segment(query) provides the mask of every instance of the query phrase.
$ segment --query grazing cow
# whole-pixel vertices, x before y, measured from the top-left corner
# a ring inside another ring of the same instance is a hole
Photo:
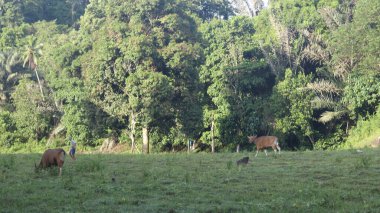
[[[266,148],[271,147],[272,147],[275,152],[279,151],[280,154],[281,149],[278,142],[278,138],[274,136],[264,136],[258,137],[255,135],[253,136],[248,136],[249,142],[251,143],[255,143],[256,145],[256,149],[257,149],[255,157],[256,157],[259,151],[263,149],[265,152],[265,153],[267,157],[267,153]]]
[[[58,166],[59,170],[59,176],[61,176],[62,172],[62,166],[63,166],[66,154],[66,153],[63,149],[59,148],[60,149],[49,149],[44,152],[41,159],[40,163],[38,167],[35,164],[36,169],[44,169],[49,167]]]
[[[247,165],[249,161],[249,157],[243,157],[243,158],[237,161],[237,165],[239,166],[240,165]]]

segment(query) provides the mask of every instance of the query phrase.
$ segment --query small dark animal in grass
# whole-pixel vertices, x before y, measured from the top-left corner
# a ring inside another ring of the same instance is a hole
[[[60,177],[62,173],[62,169],[64,162],[66,154],[66,153],[63,149],[59,148],[60,149],[49,149],[44,152],[41,159],[39,166],[35,165],[36,169],[45,169],[49,167],[51,167],[58,166],[59,170],[59,175]]]
[[[272,147],[275,152],[279,151],[280,154],[281,149],[279,145],[278,138],[274,136],[264,136],[258,137],[255,135],[252,136],[248,136],[248,139],[250,143],[255,143],[256,145],[256,149],[257,149],[255,157],[256,157],[259,151],[263,149],[264,149],[266,155],[267,157],[267,152],[265,148]]]
[[[112,182],[115,182],[116,180],[115,176],[116,178],[116,174],[117,173],[113,172],[113,177],[111,178]]]
[[[243,158],[237,161],[237,165],[239,166],[240,165],[247,165],[249,161],[249,157],[243,157]]]

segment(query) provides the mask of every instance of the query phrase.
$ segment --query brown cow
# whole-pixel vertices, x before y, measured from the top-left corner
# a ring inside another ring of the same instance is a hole
[[[38,167],[35,164],[35,167],[40,169],[44,169],[49,167],[58,166],[59,170],[59,175],[60,177],[62,173],[62,169],[64,162],[66,154],[66,153],[63,149],[59,148],[60,149],[49,149],[44,152],[41,159],[40,163]]]
[[[253,136],[248,136],[249,142],[251,143],[255,143],[256,145],[256,149],[257,149],[255,157],[256,157],[259,151],[263,149],[264,149],[266,156],[267,154],[267,152],[265,148],[270,147],[272,147],[275,152],[278,151],[279,151],[280,154],[281,149],[278,142],[278,138],[274,136],[264,136],[258,137],[255,135]]]

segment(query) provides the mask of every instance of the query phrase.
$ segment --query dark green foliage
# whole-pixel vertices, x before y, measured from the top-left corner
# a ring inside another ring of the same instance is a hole
[[[1,29],[0,46],[0,50],[5,51],[14,50],[15,47],[20,47],[23,45],[23,41],[24,42],[22,38],[28,35],[27,31],[30,29],[30,25],[26,24],[21,24],[23,25],[12,27],[5,27]]]
[[[93,137],[100,135],[96,128],[100,128],[104,125],[99,124],[96,120],[95,112],[92,111],[96,108],[89,103],[82,103],[78,104],[72,103],[66,106],[65,105],[63,112],[64,114],[61,120],[62,123],[66,129],[67,136],[73,136],[75,140],[80,141],[84,145],[92,145],[93,141],[96,137]]]
[[[314,147],[315,149],[320,150],[324,150],[328,149],[333,150],[331,149],[336,149],[343,144],[345,137],[346,136],[344,131],[339,126],[335,128],[333,133],[328,135],[326,138],[320,138]]]
[[[0,32],[2,32],[2,28],[5,27],[14,27],[22,23],[23,21],[22,10],[21,12],[22,1],[4,0],[0,1]]]
[[[309,1],[295,0],[273,0],[254,17],[235,16],[231,1],[223,0],[93,0],[0,0],[0,145],[14,151],[39,149],[44,145],[62,144],[70,135],[83,146],[97,146],[107,137],[116,137],[128,146],[140,148],[143,135],[145,145],[151,141],[153,151],[186,150],[188,141],[194,141],[205,150],[211,145],[212,149],[230,151],[240,145],[244,151],[253,148],[247,142],[247,134],[277,135],[285,147],[295,149],[315,148],[322,149],[333,149],[341,146],[347,140],[352,141],[367,132],[366,141],[374,140],[379,131],[372,122],[377,115],[380,99],[379,83],[380,1],[322,0]],[[191,183],[188,172],[181,177],[187,183]],[[368,118],[371,128],[364,124]]]
[[[11,113],[7,111],[0,111],[0,142],[1,146],[9,147],[13,145],[14,143],[15,137],[14,133],[15,134],[16,127],[14,121],[11,116]]]
[[[50,21],[56,20],[57,24],[64,24],[71,25],[75,23],[84,12],[86,5],[90,2],[87,0],[26,0],[21,1],[5,0],[0,1],[0,26],[16,26],[24,21],[28,23],[31,23],[43,20]]]
[[[344,89],[344,101],[348,106],[352,114],[353,118],[357,119],[359,115],[360,116],[365,117],[374,113],[379,105],[380,103],[380,77],[377,75],[366,74],[368,75],[352,75],[348,81],[348,83]]]
[[[170,116],[170,102],[172,98],[174,88],[171,84],[169,78],[165,76],[160,73],[148,72],[137,72],[128,77],[126,83],[126,87],[125,91],[128,96],[128,102],[131,109],[133,111],[137,114],[141,114],[138,119],[139,123],[142,123],[142,125],[150,125],[155,119],[159,119],[160,116]]]
[[[52,101],[48,99],[44,100],[42,98],[37,84],[32,81],[27,79],[22,79],[16,89],[12,95],[13,102],[16,110],[12,114],[12,118],[15,123],[17,133],[26,140],[24,142],[30,139],[33,140],[40,140],[49,132],[53,118],[53,115],[56,109]]]
[[[195,20],[185,12],[187,8],[181,1],[142,1],[136,2],[124,1],[117,4],[111,0],[110,2],[94,2],[89,5],[90,11],[84,15],[83,20],[91,19],[100,21],[98,26],[92,27],[90,22],[80,31],[84,35],[91,33],[90,37],[97,41],[87,49],[81,58],[83,77],[86,87],[91,88],[89,92],[95,103],[112,116],[128,119],[130,133],[135,136],[135,131],[142,127],[159,127],[162,121],[176,118],[176,122],[168,121],[172,125],[176,125],[186,135],[193,136],[199,128],[201,117],[201,108],[198,103],[199,83],[197,69],[201,61],[201,49],[198,43],[199,36],[197,32]]]
[[[227,19],[231,16],[234,15],[234,12],[230,1],[224,0],[196,0],[194,1],[184,1],[187,2],[185,3],[190,5],[189,8],[190,12],[195,14],[200,18],[203,20],[210,20],[213,18],[218,18]]]
[[[271,98],[272,102],[271,106],[276,118],[276,126],[277,130],[283,133],[287,133],[291,132],[296,135],[303,144],[304,145],[311,143],[312,148],[314,141],[314,132],[311,125],[313,118],[312,119],[313,113],[311,103],[313,96],[314,95],[305,89],[306,85],[311,79],[311,75],[306,75],[301,73],[297,75],[292,74],[291,70],[287,70],[285,74],[285,79],[277,84],[273,94]]]
[[[183,151],[187,150],[187,145],[190,139],[183,134],[179,129],[175,128],[172,127],[169,131],[167,131],[165,135],[157,141],[161,142],[157,144],[157,147],[161,149],[158,151]]]
[[[319,23],[319,25],[323,24],[323,20],[318,14],[317,10],[315,3],[318,1],[286,0],[276,0],[271,3],[271,9],[278,20],[283,23],[287,26],[294,28],[300,29],[309,27],[312,28],[317,28]]]
[[[273,77],[270,72],[267,63],[263,61],[263,56],[258,48],[257,43],[251,38],[254,31],[253,23],[248,18],[240,17],[235,17],[227,21],[215,20],[209,23],[202,24],[202,32],[206,41],[207,48],[205,49],[206,61],[201,70],[201,79],[206,86],[207,92],[204,115],[205,116],[204,125],[210,130],[215,124],[215,139],[216,143],[225,145],[232,144],[239,144],[247,142],[246,136],[258,131],[259,124],[262,118],[259,112],[260,97],[266,97],[270,92],[273,85]],[[209,144],[212,139],[212,132],[204,131],[202,139]]]

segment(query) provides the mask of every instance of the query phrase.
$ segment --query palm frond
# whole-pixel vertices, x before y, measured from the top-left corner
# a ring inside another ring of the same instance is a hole
[[[7,80],[8,82],[11,81],[17,77],[19,77],[18,73],[12,73],[8,75]]]
[[[6,71],[9,73],[12,73],[12,67],[18,63],[19,63],[19,58],[17,53],[9,53],[8,57],[5,64]]]
[[[320,80],[316,82],[308,83],[308,84],[306,88],[311,90],[321,95],[328,94],[332,95],[333,94],[337,94],[337,95],[341,94],[342,90],[343,89],[338,88],[335,84],[329,81],[325,80]]]
[[[32,62],[33,63],[35,63],[33,64],[37,66],[38,64],[37,60],[38,60],[36,55],[34,54],[33,53]]]
[[[311,102],[312,107],[315,109],[319,109],[328,108],[330,109],[336,107],[337,103],[337,102],[332,99],[328,97],[320,97],[316,96]]]
[[[312,45],[309,45],[303,50],[302,54],[302,58],[304,59],[308,59],[313,62],[315,63],[322,64],[328,58],[328,54],[326,54],[325,50],[322,49],[319,45],[315,45],[311,44]]]
[[[319,122],[324,123],[324,124],[333,120],[337,118],[342,116],[340,112],[338,111],[339,112],[329,111],[324,111],[326,112],[322,113],[318,120]]]
[[[347,110],[342,110],[340,111],[327,111],[323,112],[318,120],[318,121],[322,123],[326,123],[336,119],[338,119],[345,115],[346,113],[347,115]]]
[[[352,68],[349,64],[350,64],[349,60],[348,59],[344,60],[343,59],[339,61],[335,61],[333,65],[333,72],[334,76],[343,79],[345,79]]]
[[[29,56],[25,57],[23,64],[24,69],[25,67],[25,66],[29,61]]]
[[[5,53],[4,52],[0,52],[0,64],[3,64],[5,62],[6,58]]]
[[[330,55],[327,49],[327,45],[322,37],[322,35],[316,32],[310,32],[309,30],[305,29],[301,31],[302,35],[307,39],[308,43],[306,47],[302,50],[301,57],[303,59],[307,59],[315,63],[317,63],[321,64],[328,61]]]
[[[335,29],[342,25],[343,23],[343,22],[340,17],[339,13],[334,9],[330,8],[323,8],[319,10],[319,12],[321,16],[324,20],[327,26],[331,29]]]

